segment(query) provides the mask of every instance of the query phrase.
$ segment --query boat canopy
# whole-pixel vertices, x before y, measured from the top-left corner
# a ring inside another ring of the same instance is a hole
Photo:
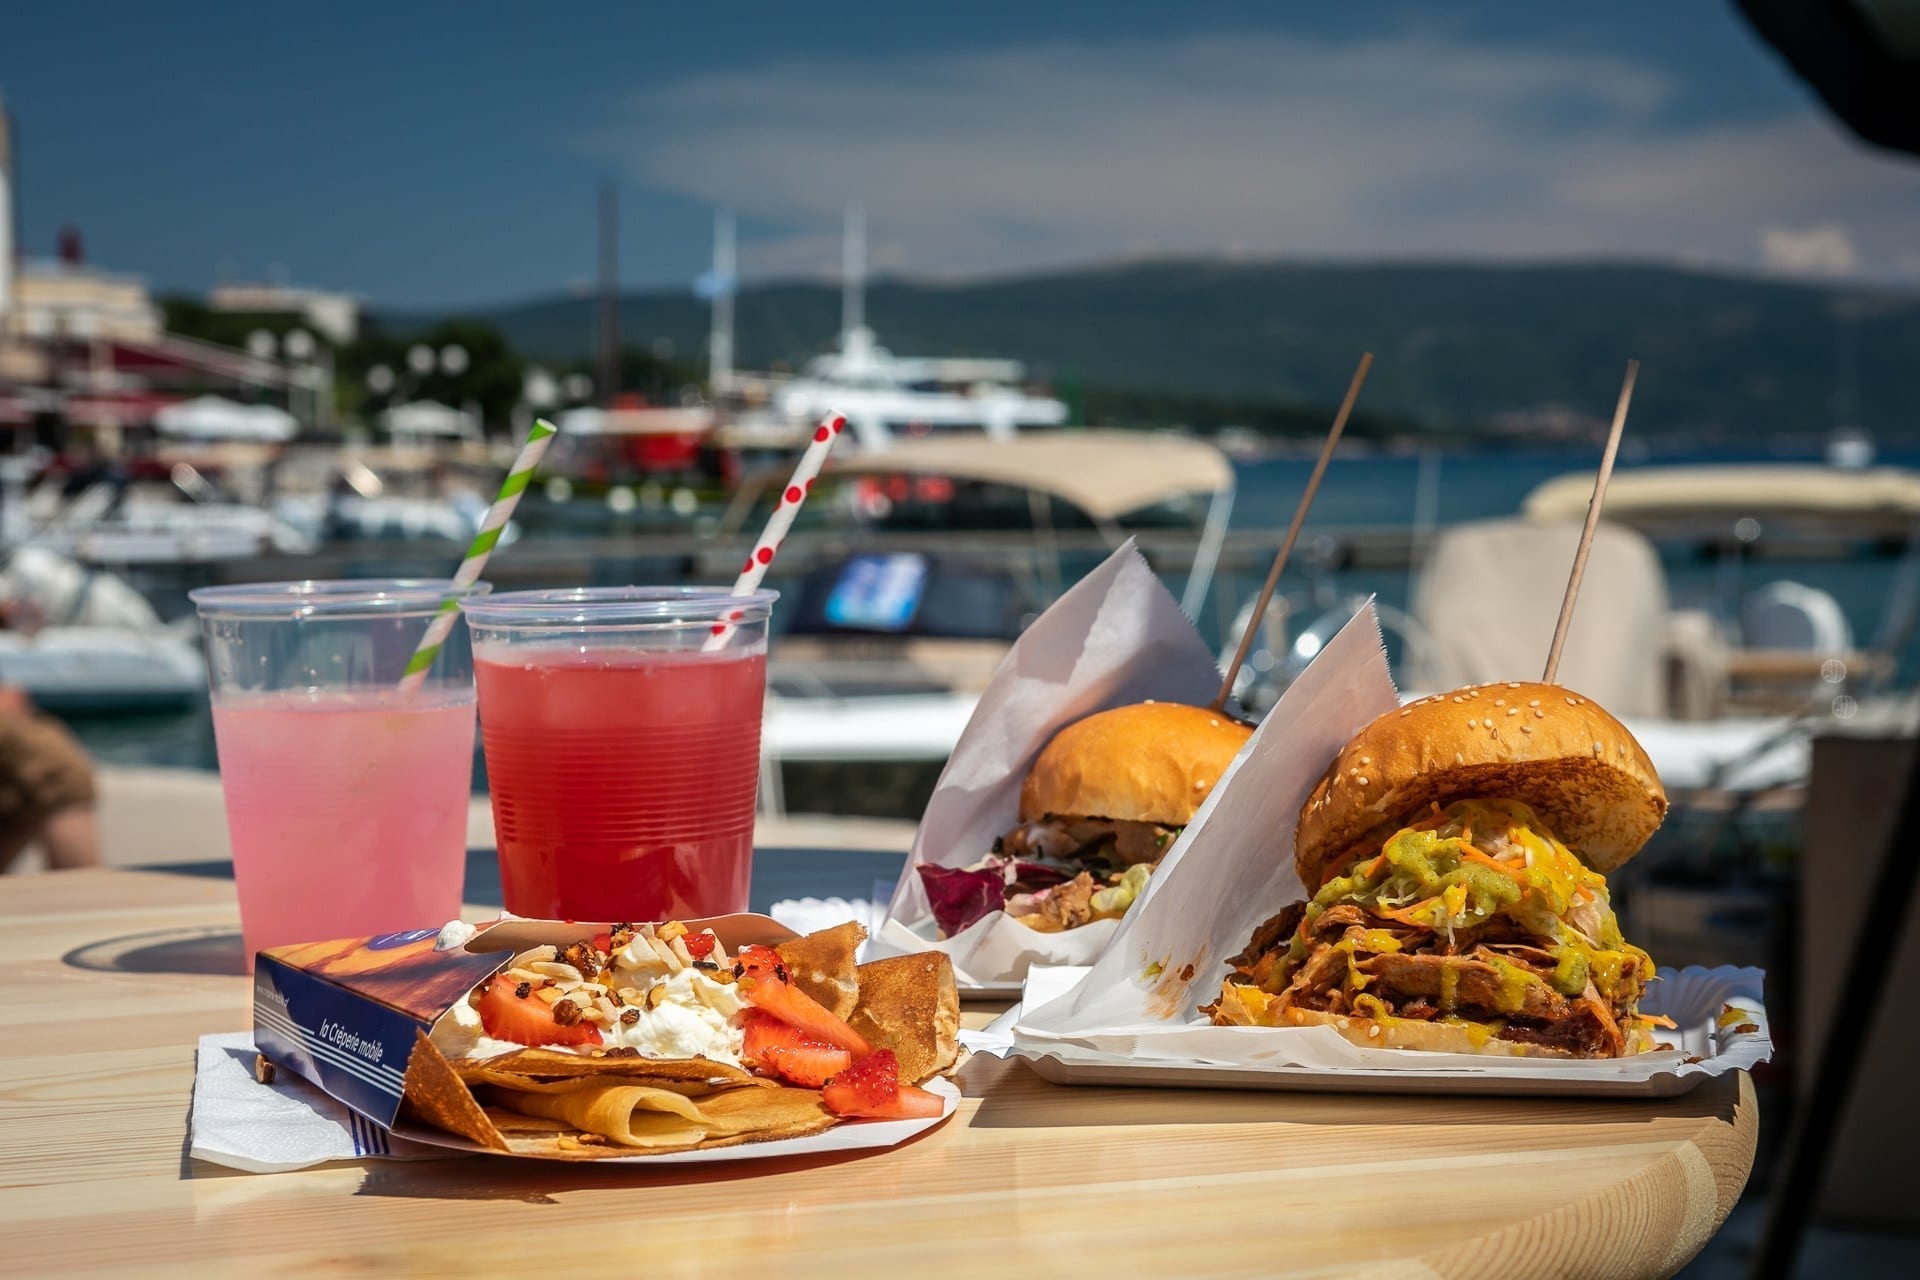
[[[154,416],[155,430],[162,435],[185,439],[272,442],[282,442],[292,439],[298,431],[298,423],[292,415],[271,405],[240,403],[209,395],[162,407]]]
[[[1007,441],[985,442],[979,438],[952,436],[898,441],[886,449],[833,458],[826,469],[831,476],[935,475],[1020,488],[1058,496],[1103,523],[1175,498],[1195,494],[1218,495],[1232,493],[1236,480],[1228,458],[1210,443],[1180,436],[1104,430],[1098,431],[1023,434]]]
[[[1920,518],[1920,472],[1894,467],[1847,469],[1810,464],[1760,464],[1641,466],[1614,473],[1606,494],[1605,517],[1618,523],[1641,526],[1752,516],[1806,516],[1847,523],[1899,523]],[[1561,475],[1536,487],[1524,500],[1522,511],[1529,520],[1547,523],[1583,519],[1593,485],[1592,472]]]
[[[559,417],[559,430],[567,437],[628,435],[683,435],[704,433],[714,426],[714,412],[709,406],[619,407],[609,409],[587,406],[564,411]]]
[[[423,400],[396,405],[384,411],[380,416],[381,425],[394,437],[445,437],[479,439],[481,432],[479,420],[474,414],[436,402]]]

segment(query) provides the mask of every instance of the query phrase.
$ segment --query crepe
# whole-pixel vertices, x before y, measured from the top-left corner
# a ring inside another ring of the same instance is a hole
[[[655,1059],[605,1054],[574,1054],[539,1048],[529,1048],[489,1058],[458,1060],[451,1065],[460,1080],[470,1085],[498,1085],[518,1082],[571,1081],[586,1078],[609,1078],[675,1082],[712,1087],[765,1084],[770,1082],[739,1067],[702,1058]]]
[[[856,1006],[860,993],[855,961],[857,949],[867,936],[866,930],[858,922],[849,922],[779,944],[774,948],[784,962],[794,984],[842,1020],[849,1018]]]
[[[615,1154],[660,1153],[725,1144],[725,1140],[760,1141],[805,1135],[830,1127],[836,1118],[822,1105],[818,1092],[784,1087],[733,1087],[692,1099],[674,1090],[647,1085],[587,1079],[570,1083],[551,1091],[497,1090],[511,1110],[522,1115],[559,1121],[578,1133],[604,1137],[621,1149]]]
[[[706,1058],[655,1059],[603,1048],[582,1052],[532,1047],[486,1058],[449,1060],[423,1031],[418,1035],[405,1080],[405,1111],[416,1119],[496,1151],[558,1159],[599,1159],[727,1146],[814,1134],[839,1122],[816,1090],[799,1088]],[[892,1049],[899,1061],[901,1081],[916,1084],[952,1066],[957,1058],[958,1000],[950,962],[942,952],[915,953],[855,967],[854,954],[866,932],[852,922],[782,944],[777,948],[794,981],[880,1048]]]
[[[958,1058],[959,1001],[951,963],[945,953],[926,951],[891,957],[857,967],[859,1001],[847,1021],[877,1049],[889,1049],[897,1055],[902,1081],[917,1083],[952,1067]]]

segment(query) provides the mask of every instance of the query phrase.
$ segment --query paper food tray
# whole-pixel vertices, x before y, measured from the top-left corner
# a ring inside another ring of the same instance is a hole
[[[1772,1047],[1762,992],[1764,976],[1758,968],[1691,968],[1663,971],[1641,1002],[1645,1012],[1670,1015],[1680,1028],[1668,1035],[1679,1047],[1620,1059],[1576,1061],[1359,1048],[1328,1028],[1215,1028],[1189,1024],[1169,1026],[1157,1034],[1093,1035],[1069,1039],[1037,1038],[1020,1031],[1025,1006],[1017,1005],[982,1031],[962,1035],[972,1051],[1025,1059],[1042,1078],[1062,1084],[1261,1089],[1293,1091],[1646,1098],[1682,1095],[1707,1079],[1769,1061]],[[1177,1056],[1180,1041],[1198,1042],[1197,1031],[1215,1045],[1258,1046],[1264,1061],[1224,1061]],[[1035,970],[1027,995],[1038,1004],[1068,990],[1082,975],[1074,970]],[[1309,1066],[1298,1058],[1324,1059]]]

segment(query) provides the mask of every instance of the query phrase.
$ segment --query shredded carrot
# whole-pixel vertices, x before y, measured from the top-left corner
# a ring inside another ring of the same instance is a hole
[[[1677,1029],[1677,1025],[1670,1017],[1663,1015],[1655,1015],[1639,1014],[1637,1016],[1641,1022],[1649,1026]]]
[[[1415,917],[1412,913],[1435,902],[1437,898],[1430,898],[1406,908],[1393,908],[1376,904],[1372,909],[1377,913],[1389,919],[1411,925],[1425,927],[1426,922]]]
[[[1367,874],[1370,878],[1378,875],[1387,866],[1389,861],[1384,851],[1368,866]]]
[[[1501,872],[1512,878],[1518,879],[1518,873],[1516,869],[1472,847],[1468,847],[1462,850],[1461,855],[1464,859],[1482,864]]]

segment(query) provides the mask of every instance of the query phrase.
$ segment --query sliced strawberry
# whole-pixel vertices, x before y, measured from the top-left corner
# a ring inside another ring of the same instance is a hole
[[[570,1026],[562,1026],[555,1019],[550,1005],[530,992],[523,996],[517,993],[524,984],[516,984],[503,975],[497,975],[485,985],[478,1007],[484,1030],[490,1037],[529,1046],[602,1044],[602,1037],[598,1028],[590,1022],[577,1022]]]
[[[847,1050],[816,1039],[768,1014],[756,1010],[748,1015],[744,1028],[745,1041],[743,1055],[749,1062],[794,1084],[817,1089],[838,1072],[852,1066],[852,1056]]]
[[[898,1061],[890,1050],[880,1050],[834,1076],[822,1089],[822,1099],[831,1111],[842,1116],[881,1118],[937,1118],[944,1109],[940,1096],[914,1086],[900,1084]]]
[[[689,954],[696,960],[704,959],[711,955],[717,940],[711,932],[703,931],[698,933],[690,933],[684,937],[684,943]]]
[[[734,973],[742,992],[750,1003],[815,1039],[846,1050],[857,1060],[873,1052],[868,1042],[842,1020],[790,982],[784,964],[772,949],[756,945],[742,949],[736,957]]]

